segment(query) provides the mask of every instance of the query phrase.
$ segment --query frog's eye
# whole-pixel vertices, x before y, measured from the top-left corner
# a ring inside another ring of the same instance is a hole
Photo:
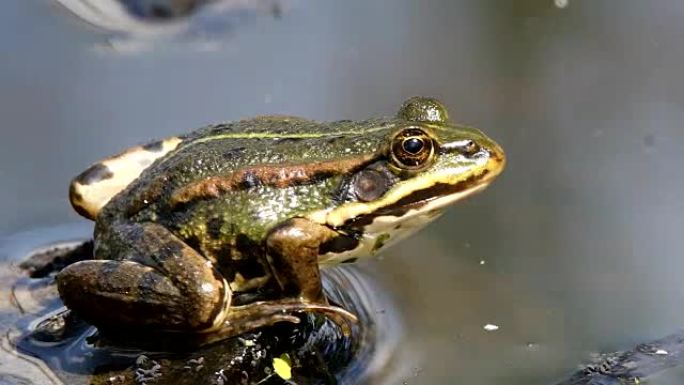
[[[396,134],[392,140],[391,149],[391,159],[394,165],[402,169],[414,171],[428,166],[434,158],[434,141],[424,130],[417,128],[407,128]]]

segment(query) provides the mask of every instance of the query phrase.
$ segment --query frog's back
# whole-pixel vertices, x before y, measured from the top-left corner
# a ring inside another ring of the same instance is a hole
[[[338,159],[342,156],[352,157],[375,152],[390,128],[395,125],[395,120],[379,119],[357,122],[352,121],[320,122],[291,117],[276,116],[266,116],[234,122],[210,125],[187,134],[132,148],[122,153],[96,163],[73,180],[69,190],[72,204],[81,215],[94,220],[102,208],[111,201],[111,212],[131,214],[141,210],[151,202],[164,201],[176,188],[217,175],[228,175],[246,167],[307,162],[324,162]],[[365,140],[358,140],[361,135]]]

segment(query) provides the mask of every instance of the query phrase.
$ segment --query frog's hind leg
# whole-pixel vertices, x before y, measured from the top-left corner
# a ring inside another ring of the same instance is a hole
[[[96,241],[95,258],[107,258],[79,262],[65,268],[57,276],[58,289],[65,304],[85,320],[99,327],[148,327],[158,330],[195,331],[206,330],[222,324],[230,304],[231,292],[223,277],[215,270],[210,262],[161,225],[150,223],[115,225],[106,231],[102,237]]]

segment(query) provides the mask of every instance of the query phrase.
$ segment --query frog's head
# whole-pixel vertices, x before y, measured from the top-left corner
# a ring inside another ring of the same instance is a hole
[[[406,101],[399,111],[397,123],[383,137],[378,151],[383,155],[377,160],[346,178],[341,187],[339,205],[326,213],[325,223],[354,235],[359,242],[355,248],[321,256],[322,262],[339,262],[377,253],[380,249],[409,235],[439,216],[446,206],[482,190],[503,170],[505,163],[504,152],[500,146],[477,129],[453,124],[449,119],[445,107],[433,98],[415,97]]]

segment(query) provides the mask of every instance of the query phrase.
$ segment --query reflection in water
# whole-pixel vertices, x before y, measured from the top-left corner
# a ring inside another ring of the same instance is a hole
[[[123,50],[137,50],[151,47],[152,43],[188,41],[194,43],[205,43],[198,45],[205,49],[211,48],[211,43],[219,44],[217,38],[222,37],[244,21],[253,19],[260,14],[268,14],[278,17],[282,12],[284,0],[73,0],[55,0],[82,20],[109,33],[111,47]]]
[[[190,15],[193,11],[213,0],[119,0],[131,14],[142,19],[155,20],[166,20]]]

